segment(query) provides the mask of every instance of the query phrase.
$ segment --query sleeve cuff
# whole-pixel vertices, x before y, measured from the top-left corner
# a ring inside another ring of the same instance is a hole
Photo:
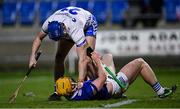
[[[84,41],[79,44],[75,45],[78,47],[82,47],[81,46],[86,44],[86,38]]]

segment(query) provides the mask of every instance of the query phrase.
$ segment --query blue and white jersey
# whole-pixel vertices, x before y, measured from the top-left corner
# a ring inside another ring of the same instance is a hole
[[[97,23],[95,17],[89,12],[81,8],[75,7],[67,7],[62,9],[61,9],[57,11],[48,18],[44,23],[42,27],[42,30],[47,33],[48,25],[48,23],[52,21],[56,21],[64,23],[67,30],[67,32],[69,36],[69,38],[73,40],[77,46],[80,46],[85,44],[86,43],[85,36],[87,35],[96,36],[97,27]]]
[[[87,80],[89,81],[84,82],[83,87],[75,92],[71,98],[71,100],[77,100],[75,101],[82,100],[86,100],[101,99],[109,99],[111,96],[111,94],[109,94],[107,88],[105,84],[102,89],[99,91],[97,89],[95,85],[93,83],[92,85],[92,80]]]

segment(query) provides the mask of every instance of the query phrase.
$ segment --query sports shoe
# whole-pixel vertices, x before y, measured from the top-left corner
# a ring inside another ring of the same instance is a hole
[[[159,96],[158,94],[159,98],[163,98],[167,97],[171,95],[176,91],[177,87],[175,84],[174,86],[173,86],[170,88],[166,88],[164,89],[164,93],[160,95]]]
[[[53,94],[49,96],[48,100],[51,101],[57,101],[61,100],[61,96],[59,96],[55,91]]]
[[[113,95],[112,98],[116,99],[123,98],[127,98],[127,95],[126,95],[124,93],[117,95]]]
[[[123,98],[127,98],[127,95],[123,93],[123,95],[122,93],[120,97]]]

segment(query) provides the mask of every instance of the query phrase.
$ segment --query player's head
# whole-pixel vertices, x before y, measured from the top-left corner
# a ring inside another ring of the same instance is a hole
[[[75,92],[74,88],[76,88],[77,83],[74,82],[74,80],[68,77],[63,77],[59,78],[56,82],[56,90],[59,95],[68,96],[72,95],[73,93],[74,90]]]
[[[49,38],[55,41],[58,41],[64,34],[64,24],[60,22],[56,21],[51,21],[50,23],[49,21],[48,28],[48,32]]]

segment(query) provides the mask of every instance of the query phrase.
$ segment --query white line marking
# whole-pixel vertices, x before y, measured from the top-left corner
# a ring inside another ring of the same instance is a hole
[[[109,104],[104,106],[105,108],[118,107],[123,105],[130,104],[137,101],[136,99],[131,99],[133,100],[129,100],[118,102],[113,104]]]

